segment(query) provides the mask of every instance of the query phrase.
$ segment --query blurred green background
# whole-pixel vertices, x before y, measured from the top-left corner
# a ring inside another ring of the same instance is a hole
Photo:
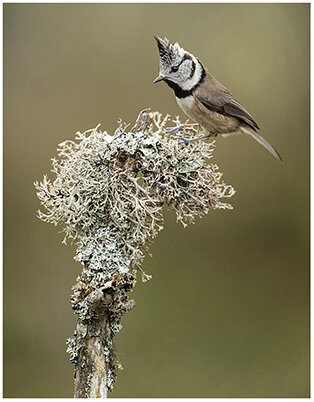
[[[176,223],[173,212],[166,212],[166,225],[152,247],[153,258],[145,258],[143,269],[153,275],[153,280],[144,284],[139,281],[132,295],[138,306],[125,317],[123,330],[117,336],[117,350],[124,367],[120,373],[111,397],[309,397],[309,12],[310,4],[4,4],[4,393],[4,397],[72,397],[72,367],[65,352],[65,340],[72,335],[76,320],[69,304],[70,289],[82,267],[72,259],[75,247],[61,245],[62,236],[55,227],[41,222],[35,215],[39,205],[32,182],[50,171],[50,159],[56,155],[57,144],[101,123],[101,128],[113,133],[119,118],[132,123],[140,110],[146,107],[186,119],[177,105],[172,91],[164,84],[151,84],[158,72],[158,53],[153,35],[166,36],[200,58],[214,76],[230,89],[235,96],[253,115],[262,128],[262,133],[284,157],[283,165],[252,139],[242,136],[217,139],[214,160],[224,173],[225,181],[236,188],[237,193],[232,200],[234,211],[213,211],[194,225],[185,229]]]

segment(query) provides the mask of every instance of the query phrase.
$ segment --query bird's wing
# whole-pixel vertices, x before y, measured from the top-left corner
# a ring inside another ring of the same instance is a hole
[[[249,113],[240,103],[235,100],[229,90],[222,85],[216,80],[207,83],[195,93],[196,98],[208,109],[215,112],[220,113],[226,116],[230,116],[235,117],[241,120],[249,126],[255,131],[259,128],[257,124]]]

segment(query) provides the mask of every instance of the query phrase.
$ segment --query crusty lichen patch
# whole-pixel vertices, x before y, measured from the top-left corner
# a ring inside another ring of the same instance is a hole
[[[172,136],[164,133],[168,117],[164,118],[158,112],[147,114],[152,124],[145,124],[140,131],[128,129],[122,122],[112,136],[98,127],[83,133],[78,132],[74,140],[68,140],[59,145],[57,159],[52,159],[52,171],[55,177],[52,181],[45,176],[40,183],[36,182],[35,186],[44,211],[38,211],[39,219],[61,227],[64,233],[64,244],[69,238],[76,244],[77,250],[74,258],[84,266],[82,274],[78,277],[71,300],[73,308],[82,322],[88,322],[94,315],[91,299],[94,293],[101,289],[108,303],[111,331],[110,340],[121,327],[121,318],[133,305],[125,295],[135,284],[135,276],[140,267],[150,242],[163,227],[162,207],[166,206],[175,212],[178,220],[184,225],[194,222],[197,216],[201,217],[211,209],[232,209],[231,205],[225,201],[234,194],[234,189],[222,181],[222,176],[216,164],[210,162],[213,151],[213,143],[199,141],[183,144]],[[76,361],[78,354],[75,350],[76,341],[72,340],[69,345],[72,361]],[[107,387],[111,389],[115,376],[114,369],[111,374],[107,375]],[[147,277],[142,271],[143,279]]]

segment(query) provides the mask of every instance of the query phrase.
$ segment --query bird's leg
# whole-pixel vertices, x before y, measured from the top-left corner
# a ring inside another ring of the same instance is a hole
[[[197,123],[187,123],[185,124],[181,124],[177,126],[167,128],[166,131],[167,133],[174,132],[175,134],[174,139],[178,139],[183,141],[178,142],[181,144],[184,143],[188,143],[208,138],[212,135],[208,134],[200,137],[190,138],[184,136],[183,134],[177,135],[178,133],[186,130],[187,131],[192,131],[198,134],[199,130],[195,128],[197,126],[199,129],[199,124]]]
[[[186,144],[191,142],[200,140],[209,138],[211,136],[208,134],[200,137],[192,138],[187,138],[183,136],[179,135],[181,136],[176,136],[175,139],[178,139],[183,140],[179,142],[179,144],[186,143]]]
[[[185,128],[184,124],[183,124],[173,127],[169,127],[165,129],[166,133],[170,133],[173,132],[177,133],[184,130],[184,126]]]
[[[174,127],[170,127],[166,128],[166,132],[168,133],[173,132],[176,134],[181,131],[187,130],[196,131],[194,127],[199,125],[197,124],[199,123],[190,123],[188,124],[181,124],[177,126]]]

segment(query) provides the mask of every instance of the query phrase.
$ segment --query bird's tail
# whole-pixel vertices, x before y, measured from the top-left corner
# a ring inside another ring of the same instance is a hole
[[[258,142],[262,145],[274,156],[280,161],[282,162],[283,160],[279,153],[277,152],[275,148],[273,148],[271,144],[258,133],[257,132],[250,129],[242,128],[244,132],[250,135]]]

